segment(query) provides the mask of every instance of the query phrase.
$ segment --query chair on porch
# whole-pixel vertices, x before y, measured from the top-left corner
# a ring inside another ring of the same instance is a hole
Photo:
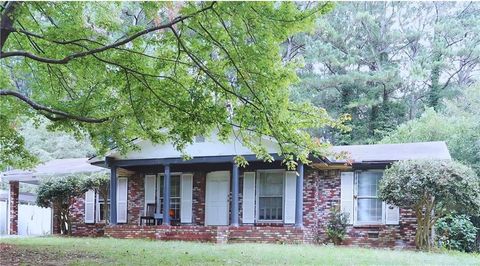
[[[140,225],[144,225],[142,224],[149,225],[156,225],[156,219],[155,214],[156,208],[156,204],[147,204],[146,209],[146,215],[140,217]]]

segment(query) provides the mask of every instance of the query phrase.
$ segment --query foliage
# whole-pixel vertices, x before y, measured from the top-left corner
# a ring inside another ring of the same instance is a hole
[[[425,111],[422,116],[399,126],[396,130],[392,132],[381,141],[383,143],[401,143],[431,141],[445,141],[451,154],[454,159],[470,166],[480,175],[480,90],[478,85],[467,89],[453,100],[444,101],[444,108],[438,112],[430,108]]]
[[[335,245],[339,245],[345,239],[346,233],[346,229],[348,225],[349,214],[340,211],[338,207],[332,209],[329,215],[329,218],[327,223],[326,232],[328,239],[332,241]]]
[[[59,223],[62,234],[71,234],[71,218],[70,207],[73,203],[76,197],[80,196],[87,191],[83,184],[83,178],[79,177],[71,176],[70,177],[56,178],[50,178],[41,181],[37,191],[37,205],[43,207],[51,207],[58,214],[57,221]]]
[[[75,158],[82,158],[91,156],[94,154],[94,150],[87,136],[82,135],[80,136],[76,136],[63,132],[54,132],[47,130],[50,124],[48,120],[44,119],[39,123],[35,123],[32,121],[27,121],[19,127],[19,132],[25,141],[25,147],[42,162],[46,162],[54,159]]]
[[[337,127],[344,129],[341,125],[342,119],[331,119],[325,110],[305,102],[295,103],[289,101],[289,86],[297,80],[295,69],[298,64],[294,61],[283,62],[279,45],[292,35],[313,29],[315,18],[333,9],[331,3],[255,2],[39,2],[5,2],[1,12],[2,28],[0,39],[0,111],[2,115],[0,128],[1,162],[16,167],[26,167],[33,156],[25,149],[24,140],[18,133],[18,124],[27,117],[38,121],[41,116],[50,120],[49,130],[71,133],[76,136],[87,134],[100,155],[115,145],[123,154],[136,146],[130,141],[135,138],[149,139],[155,143],[172,142],[181,152],[198,135],[208,135],[217,129],[222,140],[237,131],[237,137],[260,157],[266,160],[271,159],[260,139],[268,135],[278,141],[281,152],[289,161],[298,160],[307,162],[309,153],[324,155],[328,145],[312,138],[306,130],[310,128]]]
[[[462,251],[471,252],[475,250],[477,228],[473,224],[466,215],[449,215],[445,217],[440,219],[436,222],[435,227],[436,236],[441,245],[449,249],[457,250]]]
[[[325,107],[333,117],[348,113],[353,119],[348,124],[353,130],[342,134],[336,130],[319,130],[313,133],[327,138],[338,144],[376,143],[402,123],[418,116],[426,105],[440,111],[442,99],[450,99],[478,80],[474,74],[480,68],[480,35],[475,33],[479,31],[480,4],[463,2],[344,2],[336,4],[334,11],[317,19],[314,35],[301,35],[289,42],[290,46],[297,49],[297,57],[304,60],[305,66],[298,71],[301,81],[295,88],[292,94],[292,99],[309,101],[316,106]]]
[[[384,171],[384,175],[380,183],[380,197],[386,202],[400,207],[413,209],[416,215],[418,227],[416,233],[416,247],[422,249],[430,249],[432,245],[431,240],[431,228],[439,218],[455,211],[466,214],[477,215],[480,210],[480,180],[472,169],[460,163],[452,161],[408,160],[393,163],[391,167]]]
[[[50,261],[58,256],[58,264],[66,265],[71,264],[89,265],[93,264],[112,265],[180,265],[200,264],[215,265],[324,265],[332,266],[341,265],[427,265],[478,265],[480,258],[478,254],[456,252],[430,253],[405,250],[378,249],[351,247],[336,247],[316,245],[274,245],[255,243],[234,243],[226,245],[214,245],[207,243],[184,242],[178,241],[154,241],[142,239],[81,238],[51,237],[38,237],[34,238],[6,238],[0,239],[0,243],[15,245],[12,249],[17,248],[25,250],[20,259],[20,263],[32,263],[32,260],[21,260],[28,257],[28,254],[33,253],[35,259],[44,254]],[[160,250],[169,252],[157,252]],[[39,261],[39,265],[45,261]]]

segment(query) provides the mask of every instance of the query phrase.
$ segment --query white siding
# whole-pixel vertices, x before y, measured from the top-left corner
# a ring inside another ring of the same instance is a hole
[[[349,214],[349,224],[353,224],[354,218],[354,202],[353,198],[354,190],[354,173],[352,172],[342,172],[341,175],[341,211]]]
[[[255,213],[255,172],[245,172],[243,180],[243,191],[242,214],[242,223],[254,223]]]
[[[254,152],[247,148],[238,140],[232,136],[226,143],[219,140],[215,132],[211,136],[207,137],[204,142],[196,142],[187,146],[185,149],[185,153],[193,157],[212,156],[244,155],[254,154]],[[182,158],[183,154],[176,149],[171,143],[161,144],[155,144],[147,140],[139,140],[134,143],[139,146],[139,149],[131,151],[124,155],[117,151],[113,151],[109,156],[119,159],[139,159],[162,158]],[[269,153],[277,153],[279,149],[277,142],[264,138],[259,142],[266,147]]]
[[[181,182],[180,186],[181,192],[180,190],[181,195],[180,204],[180,215],[181,223],[191,223],[192,221],[192,203],[193,181],[193,175],[191,174],[183,174],[182,173],[180,182]]]
[[[296,185],[297,173],[294,171],[287,171],[285,174],[285,197],[284,201],[285,206],[284,211],[284,223],[288,224],[295,223],[295,216],[296,194]]]
[[[94,223],[95,221],[95,191],[93,190],[88,190],[85,194],[85,211],[84,213],[85,215],[84,220],[85,218],[85,223]]]
[[[128,179],[124,177],[119,177],[117,181],[117,223],[126,223],[127,221],[127,189]]]

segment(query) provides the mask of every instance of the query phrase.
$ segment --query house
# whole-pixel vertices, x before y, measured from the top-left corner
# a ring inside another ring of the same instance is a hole
[[[337,146],[333,147],[334,152],[346,152],[350,154],[351,164],[332,158],[314,159],[310,165],[298,165],[297,171],[289,171],[282,165],[277,146],[273,140],[263,139],[262,143],[275,160],[271,163],[260,160],[236,139],[223,143],[213,136],[208,138],[199,138],[185,150],[192,158],[187,160],[170,144],[155,144],[145,140],[135,140],[139,148],[124,155],[113,149],[105,158],[95,157],[88,161],[94,165],[109,168],[111,178],[110,189],[110,222],[102,233],[108,236],[122,238],[146,238],[164,240],[187,240],[225,243],[238,242],[312,243],[324,241],[327,220],[331,209],[337,206],[349,214],[348,236],[344,244],[364,246],[399,247],[414,247],[415,229],[415,216],[412,210],[387,205],[378,198],[378,183],[386,167],[394,161],[410,159],[432,159],[451,160],[445,142],[433,142],[396,144]],[[74,208],[78,214],[75,226],[78,235],[98,235],[104,224],[101,210],[106,202],[93,191],[88,191],[84,198],[78,200]],[[250,164],[243,168],[236,165],[233,160],[236,155],[243,155]]]
[[[400,160],[442,159],[451,160],[445,142],[339,146],[332,147],[335,152],[346,152],[350,154],[349,162],[332,158],[312,158],[312,163],[308,165],[299,164],[296,171],[285,169],[275,141],[263,138],[262,143],[274,158],[274,162],[265,162],[259,159],[236,139],[225,142],[220,141],[214,136],[204,138],[199,137],[185,150],[192,158],[187,160],[170,144],[155,144],[145,140],[135,140],[138,148],[124,155],[113,149],[107,156],[91,158],[88,162],[96,166],[110,169],[110,199],[104,199],[93,190],[78,198],[71,208],[73,214],[72,229],[74,235],[85,236],[98,236],[103,235],[119,238],[144,238],[164,240],[200,241],[220,243],[251,242],[290,243],[320,243],[326,240],[326,226],[331,209],[338,207],[349,214],[348,236],[343,243],[349,245],[383,247],[414,248],[416,221],[413,211],[386,204],[378,198],[378,183],[386,167],[393,162]],[[243,155],[249,164],[245,167],[239,167],[233,162],[236,155]],[[105,225],[103,210],[109,204],[109,224]]]

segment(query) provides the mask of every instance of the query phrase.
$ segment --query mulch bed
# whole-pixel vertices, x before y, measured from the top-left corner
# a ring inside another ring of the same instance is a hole
[[[45,248],[28,248],[26,247],[0,243],[0,265],[4,266],[9,265],[66,265],[80,261],[82,262],[91,261],[92,264],[96,264],[100,263],[98,256],[93,255],[80,252],[73,252],[63,253]]]

